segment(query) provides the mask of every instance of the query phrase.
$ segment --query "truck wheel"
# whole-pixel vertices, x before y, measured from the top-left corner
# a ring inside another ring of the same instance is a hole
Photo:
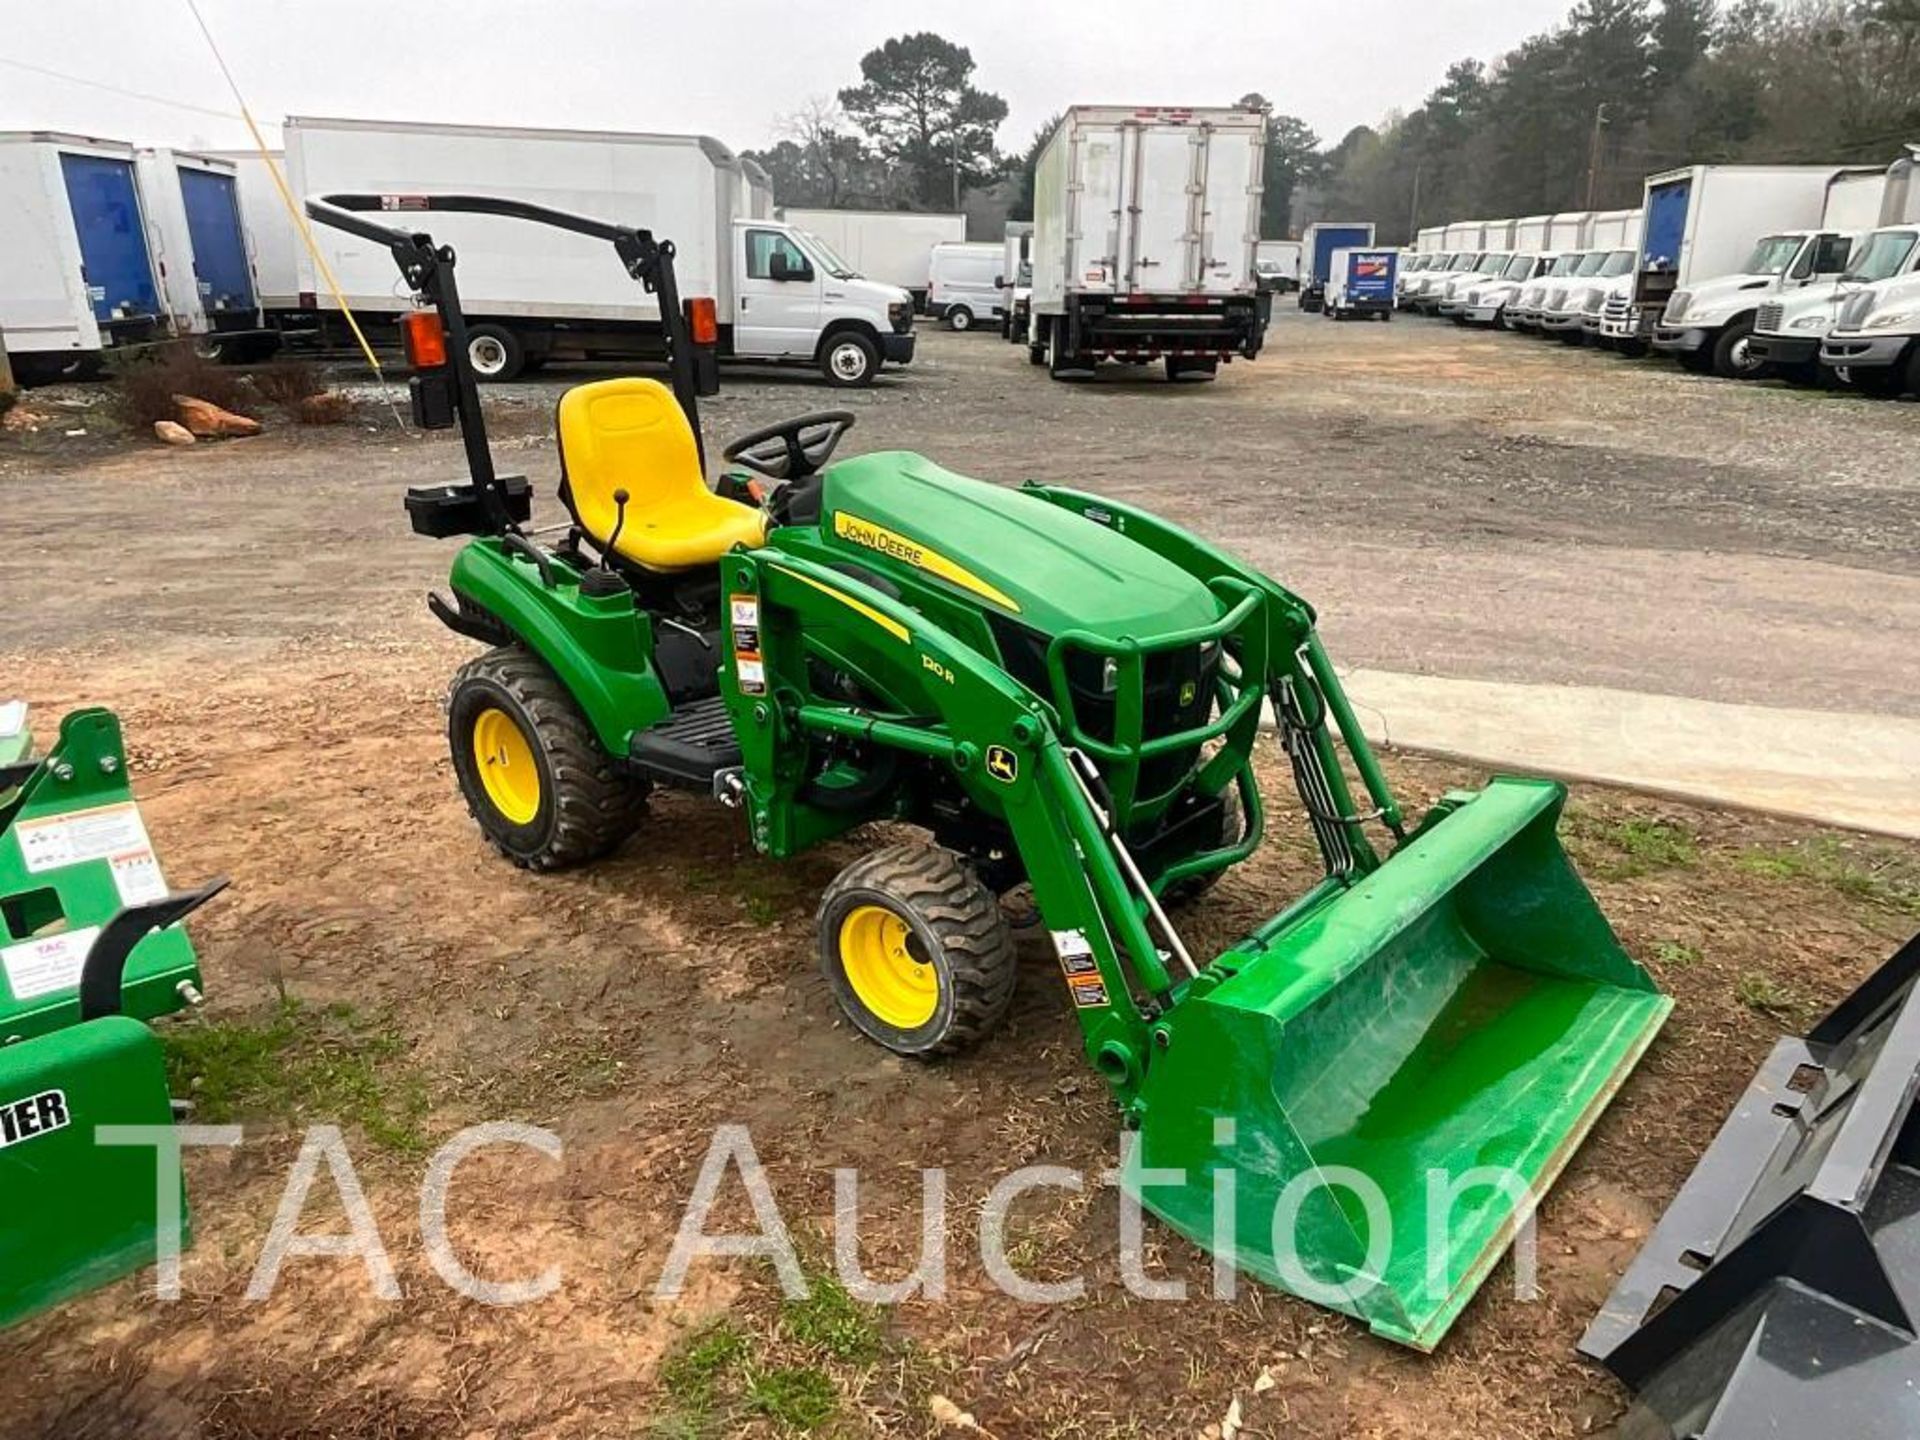
[[[489,842],[517,866],[539,871],[555,870],[600,857],[619,847],[645,816],[646,785],[617,771],[565,687],[537,657],[518,647],[498,647],[457,671],[448,696],[448,735],[454,770],[466,804]]]
[[[945,319],[949,327],[956,332],[964,332],[972,329],[974,317],[970,309],[964,305],[954,305],[948,309]]]
[[[858,330],[845,330],[830,336],[822,348],[819,362],[822,373],[829,384],[838,388],[856,388],[870,385],[881,364],[879,354],[873,340]]]
[[[1705,374],[1712,373],[1714,364],[1712,351],[1705,346],[1700,349],[1691,351],[1682,350],[1675,352],[1678,361],[1684,370],[1696,374]]]
[[[1768,370],[1768,363],[1752,354],[1750,342],[1756,317],[1743,316],[1726,325],[1712,348],[1712,365],[1714,372],[1722,378],[1737,379],[1753,379],[1762,377]]]
[[[525,362],[525,352],[519,337],[505,327],[489,324],[478,324],[468,328],[468,354],[476,379],[482,382],[504,382],[513,380],[521,373]]]
[[[844,1014],[865,1034],[898,1055],[925,1057],[961,1052],[988,1035],[1004,1017],[1013,996],[1017,966],[1011,930],[993,891],[952,851],[925,844],[903,844],[876,851],[848,865],[823,893],[817,923],[822,971]]]

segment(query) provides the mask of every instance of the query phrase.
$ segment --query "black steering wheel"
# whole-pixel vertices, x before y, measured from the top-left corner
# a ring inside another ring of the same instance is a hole
[[[811,413],[756,429],[735,439],[723,451],[724,460],[741,465],[771,480],[792,482],[823,470],[842,437],[857,422],[854,413],[841,410]]]

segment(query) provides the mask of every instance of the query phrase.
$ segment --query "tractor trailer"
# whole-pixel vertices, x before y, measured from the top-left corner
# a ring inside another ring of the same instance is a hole
[[[754,216],[757,184],[745,165],[719,141],[703,136],[295,118],[285,125],[287,165],[296,194],[380,195],[395,212],[411,209],[407,197],[480,193],[557,207],[644,229],[674,244],[680,288],[700,343],[713,343],[720,360],[815,366],[833,386],[865,386],[885,364],[906,364],[914,353],[912,300],[904,288],[868,280],[827,241],[790,222]],[[553,357],[660,358],[666,349],[658,298],[636,287],[604,244],[566,232],[545,233],[487,214],[451,214],[435,233],[455,250],[475,372],[485,380],[506,380]],[[381,247],[350,234],[327,230],[314,237],[355,313],[395,323],[412,303],[392,282],[392,257]],[[303,246],[298,255],[301,296],[323,314],[338,306]]]
[[[1039,153],[1035,173],[1030,355],[1059,378],[1089,374],[1101,358],[1143,363],[1164,358],[1170,379],[1211,379],[1221,361],[1258,356],[1264,336],[1254,263],[1266,132],[1262,113],[1236,108],[1115,107],[1077,106],[1068,110]]]
[[[929,254],[935,245],[966,240],[966,215],[959,213],[856,210],[784,207],[778,218],[825,241],[866,279],[908,290],[919,313],[925,310],[929,281]]]
[[[1695,369],[1737,376],[1753,364],[1746,345],[1761,297],[1777,293],[1795,272],[1836,273],[1845,266],[1844,235],[1824,229],[1824,219],[1835,198],[1835,182],[1871,170],[1811,165],[1793,166],[1697,165],[1651,175],[1646,181],[1639,251],[1630,291],[1610,295],[1598,330],[1601,340],[1630,351],[1650,343]]]
[[[97,369],[106,350],[163,334],[166,314],[149,240],[148,216],[139,191],[134,147],[119,142],[51,132],[0,133],[0,327],[17,381],[28,385]]]

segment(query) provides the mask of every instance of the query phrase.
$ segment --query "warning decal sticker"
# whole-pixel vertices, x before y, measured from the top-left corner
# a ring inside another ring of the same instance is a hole
[[[85,960],[101,928],[93,926],[20,942],[0,949],[0,965],[13,1000],[24,1001],[73,989],[78,986]]]
[[[121,901],[128,906],[164,897],[168,892],[139,811],[132,802],[123,802],[56,816],[20,821],[14,828],[27,872],[41,873],[96,859],[108,860]]]
[[[1092,1008],[1108,1005],[1109,998],[1090,945],[1083,930],[1056,931],[1050,933],[1074,1003],[1078,1008]]]

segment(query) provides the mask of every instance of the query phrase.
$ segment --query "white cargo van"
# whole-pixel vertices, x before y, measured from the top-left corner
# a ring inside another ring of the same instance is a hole
[[[965,331],[984,321],[998,322],[1005,302],[1000,283],[1004,257],[1004,245],[986,242],[943,242],[931,248],[928,265],[927,312],[932,318],[944,320],[952,330]]]
[[[866,280],[829,243],[788,222],[754,217],[756,183],[736,156],[716,139],[698,136],[294,118],[285,127],[288,168],[296,193],[303,196],[477,194],[524,200],[644,229],[674,244],[680,292],[687,303],[711,302],[720,360],[812,365],[834,386],[868,385],[885,363],[907,364],[913,356],[912,305],[905,289]],[[606,358],[656,357],[664,353],[658,301],[635,286],[604,243],[483,214],[436,213],[434,239],[453,248],[475,370],[484,379],[503,380],[560,355]],[[355,312],[394,320],[411,306],[384,249],[341,231],[316,229],[315,238]],[[336,307],[304,248],[298,257],[301,294],[324,313]]]

